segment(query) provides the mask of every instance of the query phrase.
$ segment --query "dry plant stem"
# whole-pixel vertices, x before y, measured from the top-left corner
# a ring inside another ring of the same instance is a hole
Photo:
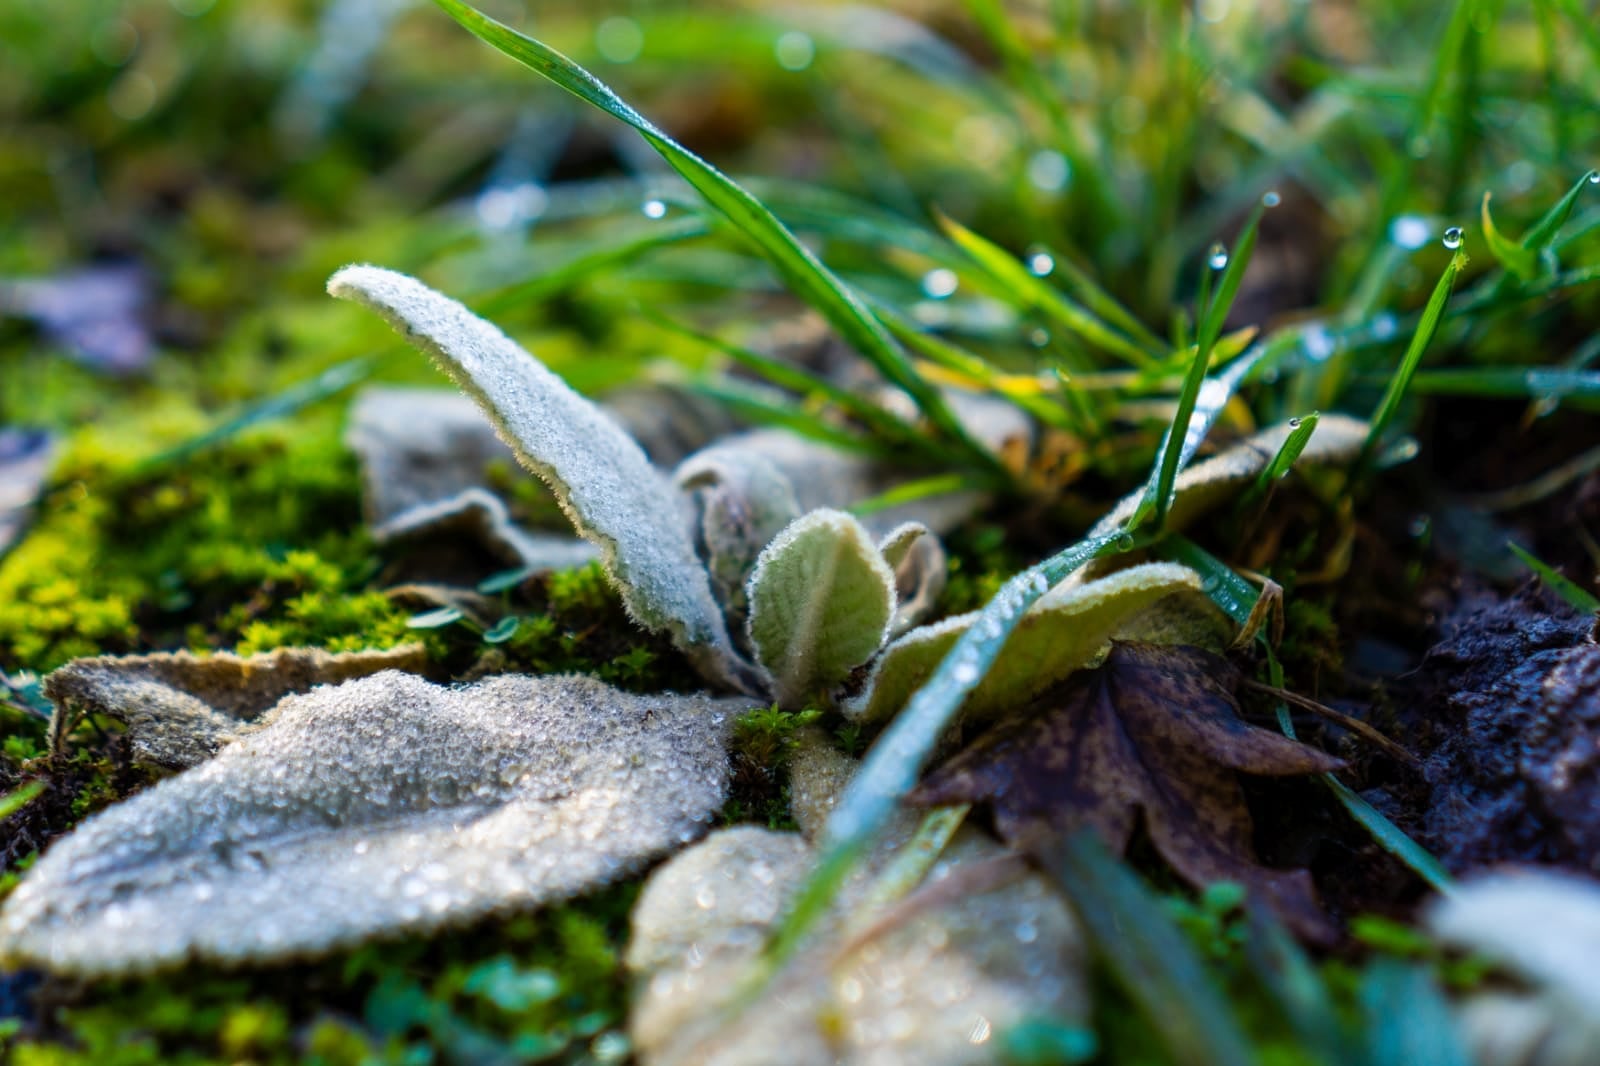
[[[1232,652],[1248,647],[1266,627],[1271,646],[1275,648],[1281,643],[1284,631],[1284,594],[1282,586],[1263,575],[1246,572],[1246,576],[1261,583],[1261,591],[1246,620],[1229,648]]]
[[[1243,678],[1242,686],[1283,701],[1324,718],[1358,735],[1389,755],[1414,766],[1421,766],[1420,759],[1367,723],[1338,711],[1311,699],[1277,687]]]

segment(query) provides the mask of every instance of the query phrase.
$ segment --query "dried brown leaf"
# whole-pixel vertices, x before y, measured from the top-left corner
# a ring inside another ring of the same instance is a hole
[[[49,732],[53,752],[61,750],[72,726],[83,712],[107,717],[126,725],[136,760],[171,769],[185,769],[213,756],[222,746],[253,727],[259,718],[286,696],[388,670],[420,671],[427,661],[421,645],[411,644],[384,651],[363,651],[334,654],[315,649],[285,648],[244,658],[225,652],[202,657],[187,651],[123,657],[106,656],[74,660],[44,678],[44,692],[55,705]]]
[[[1112,849],[1126,848],[1140,814],[1152,843],[1178,874],[1196,885],[1221,880],[1239,881],[1261,896],[1305,935],[1321,939],[1331,932],[1305,870],[1275,870],[1262,866],[1254,853],[1251,819],[1235,773],[1278,776],[1330,771],[1343,765],[1337,758],[1242,721],[1233,694],[1238,674],[1226,661],[1198,648],[1115,642],[1103,665],[1077,673],[1033,704],[1035,711],[1020,723],[991,732],[930,776],[912,795],[913,802],[929,805],[991,802],[1001,836],[1013,845],[1039,854],[1081,827],[1092,826]]]

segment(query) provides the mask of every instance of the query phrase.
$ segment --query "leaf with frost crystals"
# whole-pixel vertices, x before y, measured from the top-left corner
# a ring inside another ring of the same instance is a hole
[[[1594,961],[1600,957],[1600,885],[1576,875],[1531,868],[1500,871],[1463,882],[1452,893],[1435,901],[1427,916],[1427,925],[1438,938],[1486,957],[1513,972],[1527,984],[1527,989],[1486,988],[1469,993],[1457,1008],[1458,1020],[1475,1061],[1483,1066],[1591,1066],[1600,1043],[1600,973]]]
[[[980,884],[913,906],[875,910],[877,881],[915,830],[916,818],[902,814],[843,887],[810,938],[756,1000],[735,1014],[724,1011],[758,962],[763,945],[816,862],[805,837],[747,826],[723,830],[666,863],[650,877],[635,907],[626,963],[640,983],[628,1026],[642,1062],[650,1066],[860,1066],[895,1063],[943,1066],[994,1062],[997,1052],[991,1034],[1034,1015],[1080,1020],[1087,1012],[1083,940],[1067,907],[1037,874],[1013,872],[1010,880]],[[835,753],[812,748],[797,755],[791,771],[802,828],[811,835],[855,766]],[[962,830],[943,851],[933,892],[1003,863],[1007,851],[975,830]],[[877,931],[850,944],[869,925]]]
[[[227,652],[201,656],[185,651],[138,656],[85,658],[72,661],[46,677],[42,689],[55,706],[49,731],[52,752],[61,752],[70,729],[83,712],[108,717],[126,725],[135,760],[171,769],[184,769],[210,758],[225,744],[255,727],[258,720],[284,697],[388,670],[421,670],[427,661],[422,645],[408,644],[390,650],[331,653],[309,648],[285,648],[245,658]]]
[[[735,656],[705,569],[691,545],[686,505],[635,442],[607,415],[572,389],[497,328],[457,302],[398,272],[363,265],[345,267],[330,278],[328,292],[372,307],[429,356],[486,410],[521,462],[547,482],[580,535],[596,544],[631,616],[647,629],[666,630],[707,676],[741,688],[753,688],[753,681]]]
[[[45,853],[0,910],[0,963],[86,975],[127,974],[174,966],[194,957],[224,964],[310,956],[385,934],[424,932],[567,898],[630,875],[651,859],[700,836],[722,802],[728,780],[725,738],[749,699],[628,695],[587,677],[502,676],[455,690],[393,671],[283,700],[255,732],[224,748],[216,757],[91,818]]]
[[[1025,704],[1073,671],[1088,665],[1102,654],[1121,626],[1170,597],[1196,603],[1198,610],[1209,610],[1198,573],[1171,562],[1135,566],[1085,585],[1057,587],[1026,611],[987,675],[965,699],[966,714],[983,717]],[[976,611],[916,629],[890,644],[876,662],[863,692],[844,705],[846,715],[871,721],[894,715],[935,670],[948,651],[977,618]]]
[[[815,693],[828,691],[845,680],[854,669],[869,660],[884,641],[894,607],[895,577],[865,528],[853,516],[834,510],[817,510],[792,523],[762,551],[749,582],[749,637],[758,662],[772,674],[778,705],[795,709]]]

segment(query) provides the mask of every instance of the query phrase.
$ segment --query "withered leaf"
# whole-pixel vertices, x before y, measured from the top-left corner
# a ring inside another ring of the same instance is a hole
[[[1141,812],[1151,842],[1179,875],[1197,885],[1220,880],[1239,881],[1265,900],[1305,936],[1321,940],[1332,934],[1306,870],[1273,870],[1262,865],[1253,849],[1251,819],[1235,772],[1274,776],[1330,771],[1344,765],[1334,757],[1242,721],[1232,694],[1238,674],[1225,660],[1198,648],[1115,641],[1104,664],[1079,672],[1037,700],[1025,720],[990,733],[930,776],[912,793],[912,802],[928,805],[991,802],[1001,837],[1022,850],[1040,854],[1077,829],[1089,825],[1116,851],[1126,848]]]

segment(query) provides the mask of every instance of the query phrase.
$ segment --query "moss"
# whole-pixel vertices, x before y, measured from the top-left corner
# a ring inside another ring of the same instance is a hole
[[[438,1061],[476,1062],[554,1060],[618,1061],[627,1047],[621,1031],[626,986],[619,955],[636,888],[625,885],[547,912],[490,922],[461,933],[366,946],[320,963],[280,967],[239,975],[194,968],[162,978],[108,982],[85,987],[47,981],[33,996],[42,1014],[11,1050],[13,1062],[74,1066],[141,1066],[146,1063],[322,1063],[334,1066]]]

